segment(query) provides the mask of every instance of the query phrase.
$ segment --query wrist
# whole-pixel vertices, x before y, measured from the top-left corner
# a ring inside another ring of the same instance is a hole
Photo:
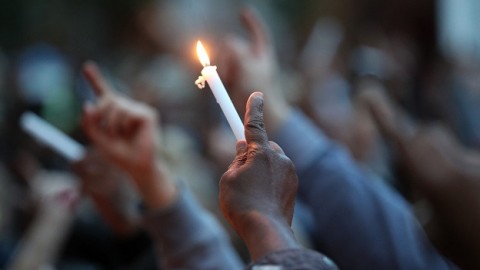
[[[277,251],[286,249],[299,248],[299,245],[296,240],[291,228],[284,218],[271,216],[256,212],[251,212],[243,216],[235,227],[239,235],[243,240],[247,246],[253,261],[254,261],[270,253]]]
[[[137,188],[141,196],[146,207],[149,209],[155,210],[168,207],[175,201],[178,196],[176,185],[169,174],[167,169],[159,161],[145,170],[141,173],[137,173],[132,176],[137,186]]]

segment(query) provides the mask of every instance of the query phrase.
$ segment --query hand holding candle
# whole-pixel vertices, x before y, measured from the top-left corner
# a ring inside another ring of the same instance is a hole
[[[197,41],[197,53],[199,57],[200,61],[204,67],[202,71],[202,76],[195,82],[199,87],[203,88],[205,80],[207,81],[213,93],[225,116],[230,126],[233,131],[237,141],[245,140],[244,127],[242,122],[216,70],[216,66],[210,66],[210,62],[207,54],[200,41]]]

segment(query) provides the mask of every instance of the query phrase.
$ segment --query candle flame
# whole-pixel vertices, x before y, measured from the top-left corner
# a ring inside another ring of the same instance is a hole
[[[201,64],[205,67],[210,65],[210,60],[207,53],[205,49],[200,41],[197,41],[197,54],[199,58]]]

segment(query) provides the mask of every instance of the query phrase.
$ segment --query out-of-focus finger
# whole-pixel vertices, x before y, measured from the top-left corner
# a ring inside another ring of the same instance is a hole
[[[376,124],[379,130],[387,139],[391,140],[400,145],[404,144],[414,136],[416,132],[416,127],[404,112],[398,108],[385,97],[376,95],[377,96],[371,96],[367,101],[367,105]]]
[[[109,111],[108,115],[106,116],[105,120],[107,124],[107,132],[111,135],[113,136],[120,135],[122,132],[123,127],[122,118],[123,117],[121,109],[117,107],[112,107]]]
[[[375,96],[371,95],[363,98],[366,104],[368,109],[379,129],[384,135],[391,139],[396,136],[396,128],[394,124],[395,113],[394,110],[386,100],[382,98]]]
[[[118,120],[119,124],[118,129],[122,136],[129,136],[133,124],[131,119],[127,113],[122,110],[120,110],[117,116],[118,116]]]
[[[248,7],[243,10],[240,15],[242,23],[246,28],[251,36],[253,45],[253,49],[256,53],[262,50],[270,43],[270,38],[266,30],[266,27],[260,18],[259,14],[252,8]]]
[[[84,112],[82,120],[82,125],[83,129],[92,142],[99,147],[101,147],[106,144],[108,144],[108,138],[106,134],[101,126],[102,117],[99,111],[91,104],[87,103],[84,107]]]
[[[443,149],[447,153],[451,156],[453,156],[460,151],[462,151],[462,145],[452,131],[445,126],[441,124],[434,124],[430,126],[424,127],[426,139],[433,145],[435,145]]]
[[[248,45],[246,41],[238,37],[234,36],[229,36],[231,37],[227,37],[225,41],[223,57],[222,61],[236,66],[243,62],[242,60],[246,59],[248,54],[248,49],[249,51]]]
[[[234,103],[235,107],[240,108],[239,113],[243,115],[245,112],[245,104],[248,96],[244,92],[245,88],[241,87],[242,83],[241,81],[249,67],[252,56],[251,50],[247,41],[238,37],[230,36],[225,41],[224,50],[221,57],[224,68],[219,71],[224,81],[231,91],[230,94]],[[248,94],[254,91],[252,88]]]
[[[110,86],[106,81],[100,71],[96,63],[92,61],[88,61],[84,64],[83,69],[83,73],[85,77],[93,89],[97,97],[103,97],[109,94],[113,93],[113,92]]]
[[[245,119],[245,135],[247,143],[255,143],[262,146],[268,146],[268,137],[265,128],[263,116],[263,94],[260,92],[253,92],[250,96],[247,102],[246,108]]]
[[[272,141],[269,141],[270,146],[273,151],[279,154],[285,155],[285,154],[282,148],[276,143]]]

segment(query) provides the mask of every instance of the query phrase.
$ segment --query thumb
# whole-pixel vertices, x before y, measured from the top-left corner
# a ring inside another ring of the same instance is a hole
[[[255,143],[261,146],[268,146],[268,137],[265,128],[264,120],[263,115],[263,103],[264,105],[263,94],[260,92],[253,92],[250,96],[247,102],[246,108],[245,119],[245,135],[247,143]]]

